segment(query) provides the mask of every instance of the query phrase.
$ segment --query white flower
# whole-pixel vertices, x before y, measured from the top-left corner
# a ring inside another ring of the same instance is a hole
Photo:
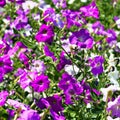
[[[87,2],[87,0],[81,0],[81,2]]]
[[[112,117],[108,116],[107,115],[107,120],[120,120],[120,118],[117,118],[113,119]]]
[[[23,3],[22,2],[22,6],[25,11],[26,11],[30,9],[32,9],[38,5],[36,2],[31,1],[27,1]]]
[[[114,68],[115,70],[108,73],[108,75],[110,82],[117,86],[119,86],[119,84],[117,80],[119,77],[119,72],[116,68],[115,66]]]
[[[73,4],[75,0],[69,0],[68,4]]]
[[[103,96],[103,101],[107,102],[108,94],[109,92],[120,91],[120,87],[115,85],[111,85],[107,88],[101,88],[100,91],[102,92]]]
[[[91,108],[91,104],[89,102],[86,107],[87,108]]]
[[[73,76],[74,75],[78,73],[79,69],[78,67],[74,65],[75,66],[69,65],[65,65],[65,68],[64,68],[67,73]]]

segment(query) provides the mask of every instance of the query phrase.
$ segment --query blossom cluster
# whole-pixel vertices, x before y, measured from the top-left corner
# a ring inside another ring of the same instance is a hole
[[[91,119],[102,120],[114,120],[120,119],[120,52],[120,16],[119,14],[120,2],[116,0],[110,0],[110,3],[105,0],[101,1],[93,0],[80,0],[78,5],[78,0],[4,0],[0,0],[0,119],[9,120],[84,120]],[[104,9],[107,5],[108,10]]]

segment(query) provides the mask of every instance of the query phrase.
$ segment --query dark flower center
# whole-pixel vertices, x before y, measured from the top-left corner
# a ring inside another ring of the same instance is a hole
[[[85,41],[84,38],[80,37],[77,39],[81,42],[84,42]]]
[[[0,62],[0,67],[3,66],[3,62]]]
[[[39,84],[42,85],[43,83],[42,79],[41,81],[40,79]]]
[[[70,81],[68,81],[67,80],[66,85],[69,85],[70,83]]]
[[[39,64],[36,64],[35,67],[39,67]]]
[[[99,61],[96,65],[96,67],[99,67],[101,64]]]
[[[69,94],[74,95],[74,93],[75,93],[73,89],[70,89],[69,92]]]
[[[54,99],[52,103],[55,104],[58,102],[55,100]]]
[[[47,34],[47,30],[45,28],[42,32],[43,34]]]

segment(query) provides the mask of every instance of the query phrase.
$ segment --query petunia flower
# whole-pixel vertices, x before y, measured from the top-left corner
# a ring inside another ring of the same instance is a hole
[[[60,55],[60,60],[56,67],[57,67],[57,70],[60,71],[66,66],[64,65],[71,65],[71,60],[70,60],[65,57],[65,53],[62,51]]]
[[[62,7],[60,8],[66,8],[67,4],[66,6],[66,0],[52,0],[53,4],[58,8]]]
[[[31,71],[40,73],[44,73],[46,69],[46,67],[43,61],[37,60],[33,60],[32,62]]]
[[[87,29],[81,29],[81,30],[73,32],[69,39],[70,43],[73,44],[77,45],[79,48],[84,48],[91,49],[93,46],[93,42],[94,42],[92,37],[90,35]]]
[[[38,113],[37,112],[37,111],[30,109],[31,110],[26,110],[21,113],[19,118],[16,120],[40,120],[40,117]]]
[[[42,24],[40,27],[40,28],[37,34],[36,33],[35,39],[39,42],[44,42],[50,44],[52,43],[54,35],[53,27],[49,25]]]
[[[111,111],[113,117],[120,117],[120,95],[113,101],[108,102],[108,104],[107,111],[110,112]]]
[[[43,74],[42,74],[38,76],[30,83],[30,85],[33,89],[34,91],[38,92],[42,92],[48,89],[49,87],[50,82],[48,78],[49,77]]]
[[[9,94],[7,91],[1,91],[0,94],[0,106],[4,106],[6,102],[6,100]]]
[[[45,55],[51,57],[53,61],[56,61],[57,59],[54,55],[54,53],[50,51],[47,45],[44,46],[44,51]]]
[[[0,7],[4,7],[6,3],[6,0],[0,0]]]
[[[112,93],[116,91],[120,91],[120,87],[115,85],[111,85],[106,88],[101,88],[100,91],[102,92],[103,96],[103,101],[107,102],[109,98],[110,98]]]
[[[85,17],[92,17],[98,19],[99,17],[99,11],[96,5],[95,1],[94,1],[89,4],[89,5],[81,7],[80,10]]]
[[[93,74],[95,76],[100,74],[103,73],[103,68],[104,58],[101,56],[97,56],[92,59],[89,59],[89,62],[91,67],[91,71]]]
[[[107,35],[106,40],[107,42],[110,46],[117,43],[117,36],[114,30],[112,29],[108,29],[106,33],[106,37]]]
[[[2,77],[6,74],[12,71],[13,70],[12,63],[12,62],[9,56],[7,54],[0,57],[0,74],[1,72],[0,82],[2,82]]]

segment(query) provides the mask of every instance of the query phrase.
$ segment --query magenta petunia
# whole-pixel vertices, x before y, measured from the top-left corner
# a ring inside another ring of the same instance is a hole
[[[37,112],[37,111],[31,109],[29,110],[23,111],[20,115],[20,117],[16,120],[40,120],[40,116]]]
[[[50,25],[42,24],[40,27],[40,28],[38,32],[35,37],[35,39],[39,42],[44,42],[50,44],[52,43],[54,35],[53,27]]]
[[[112,29],[108,29],[106,33],[107,38],[106,39],[107,42],[110,46],[117,43],[117,36],[114,30]]]
[[[4,7],[6,3],[6,0],[0,0],[0,7]]]
[[[96,5],[95,1],[94,1],[89,4],[89,5],[81,7],[80,10],[85,17],[92,17],[98,19],[99,17],[99,11]]]
[[[93,47],[93,43],[94,43],[93,39],[90,35],[87,29],[81,29],[81,30],[73,32],[69,39],[70,43],[73,44],[77,45],[78,47],[83,48],[91,49]]]
[[[2,82],[3,78],[4,75],[12,71],[13,70],[12,63],[12,62],[9,56],[8,55],[4,55],[0,57],[0,74],[1,72],[0,82]]]
[[[42,74],[38,76],[31,82],[30,86],[31,85],[34,91],[38,92],[42,92],[48,89],[49,88],[50,80],[49,82],[48,76],[47,76],[43,74]]]
[[[52,0],[52,1],[57,8],[66,8],[67,6],[66,0]]]
[[[111,112],[113,117],[120,117],[120,95],[113,101],[108,102],[108,107],[107,108],[108,112]]]
[[[51,57],[53,61],[56,61],[57,59],[54,55],[54,53],[50,51],[48,46],[46,44],[44,47],[44,51],[45,55]]]
[[[103,68],[104,58],[101,56],[98,56],[94,57],[94,59],[89,59],[89,62],[91,67],[91,71],[93,74],[95,76],[100,74],[103,73]]]
[[[0,94],[0,106],[4,106],[6,102],[6,100],[9,94],[7,91],[1,91]]]
[[[102,25],[100,21],[96,21],[96,22],[92,24],[92,28],[95,34],[100,35],[104,35],[102,36],[106,35],[106,31],[105,30],[104,25]]]
[[[60,55],[60,60],[56,67],[57,67],[57,70],[60,71],[66,66],[64,65],[71,65],[71,60],[70,60],[65,57],[65,53],[62,51]]]

